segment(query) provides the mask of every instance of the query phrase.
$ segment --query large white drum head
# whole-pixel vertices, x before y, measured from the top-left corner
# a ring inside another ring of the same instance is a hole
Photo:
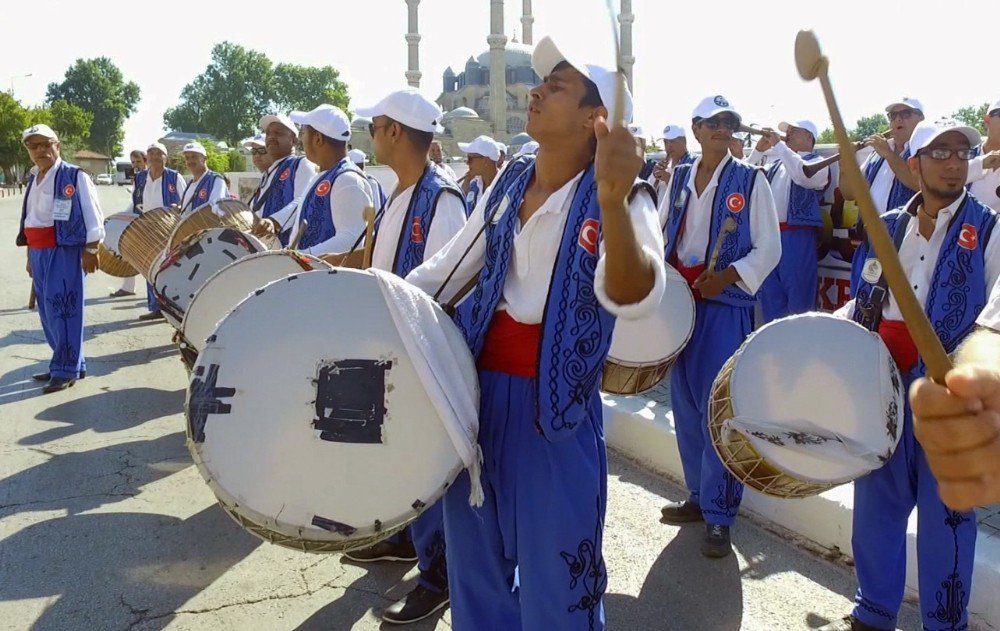
[[[118,246],[120,237],[124,230],[139,215],[129,212],[124,212],[109,216],[105,221],[105,236],[103,242],[104,246],[115,255],[120,256]]]
[[[258,252],[231,263],[208,278],[194,294],[183,317],[181,330],[185,339],[195,350],[200,351],[204,346],[205,339],[210,336],[224,316],[249,295],[269,283],[290,275],[318,269],[330,269],[330,265],[315,257],[302,253],[287,250]]]
[[[227,228],[216,228],[203,231],[187,239],[162,262],[153,284],[166,319],[176,328],[180,329],[184,314],[195,294],[205,281],[219,270],[237,260],[254,253],[266,250],[265,246],[255,237]]]
[[[196,463],[223,504],[239,518],[261,527],[250,530],[266,539],[294,547],[327,551],[386,536],[436,501],[464,466],[407,353],[374,274],[338,268],[330,271],[311,271],[272,282],[243,301],[224,318],[206,342],[193,371],[186,408],[190,446]],[[446,331],[448,341],[463,344],[457,327],[435,306],[435,322]],[[470,353],[453,358],[463,370],[476,370]]]
[[[825,314],[808,314],[774,321],[751,335],[736,359],[730,383],[734,425],[769,464],[797,479],[819,484],[848,482],[879,466],[892,455],[902,430],[904,394],[899,372],[880,337],[853,322]],[[818,441],[817,435],[843,440]]]
[[[693,332],[695,313],[694,299],[686,280],[670,265],[666,265],[666,286],[663,296],[656,310],[646,318],[635,320],[617,319],[608,356],[609,361],[637,364],[657,364],[678,354],[688,342]]]

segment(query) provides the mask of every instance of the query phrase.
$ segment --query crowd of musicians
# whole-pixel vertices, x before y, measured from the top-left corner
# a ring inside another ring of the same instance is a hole
[[[399,183],[389,194],[365,169],[366,155],[350,150],[351,124],[346,114],[334,106],[262,117],[259,135],[247,143],[262,181],[248,203],[261,220],[258,231],[337,265],[357,266],[366,206],[378,208],[371,262],[430,293],[445,284],[444,300],[478,278],[457,316],[479,367],[483,505],[469,506],[469,472],[462,473],[445,496],[398,536],[347,556],[359,562],[417,561],[421,577],[413,591],[383,612],[385,620],[401,624],[421,619],[451,603],[453,627],[464,630],[601,629],[607,577],[602,548],[607,492],[607,463],[598,383],[615,319],[641,319],[659,304],[668,264],[681,273],[696,296],[695,331],[668,378],[688,497],[661,509],[664,522],[704,527],[700,551],[708,558],[727,557],[744,489],[720,462],[706,430],[710,388],[721,367],[756,328],[755,309],[768,321],[815,309],[821,201],[835,183],[829,166],[813,171],[817,126],[799,119],[763,131],[749,156],[744,158],[740,111],[725,95],[710,95],[697,104],[690,119],[663,129],[664,161],[647,160],[630,128],[609,124],[618,76],[612,69],[568,60],[549,37],[534,48],[533,66],[544,81],[531,92],[527,131],[535,141],[516,155],[488,136],[460,146],[468,155],[469,173],[458,183],[433,135],[442,132],[440,107],[413,90],[399,90],[356,114],[367,117],[376,160],[392,169]],[[914,98],[887,102],[888,137],[872,136],[862,170],[914,290],[949,353],[966,343],[968,362],[949,375],[948,388],[921,379],[924,367],[866,241],[853,259],[852,300],[838,314],[881,334],[907,385],[914,383],[915,428],[908,404],[900,445],[887,464],[855,482],[853,553],[859,587],[852,613],[828,628],[893,629],[904,596],[908,514],[917,507],[920,610],[925,629],[966,629],[976,538],[975,505],[996,500],[1000,384],[996,364],[1000,326],[1000,235],[994,235],[1000,199],[1000,101],[985,115],[986,139],[972,128],[938,121]],[[47,372],[35,376],[49,393],[65,389],[86,375],[83,342],[84,275],[95,272],[103,219],[94,186],[79,168],[60,159],[58,137],[48,126],[35,125],[22,134],[34,168],[24,200],[18,244],[26,247],[42,327],[53,354]],[[157,142],[131,156],[136,172],[131,211],[176,206],[185,214],[230,195],[223,176],[206,168],[204,148],[194,143],[182,148],[191,181],[167,166],[167,147]],[[714,268],[707,266],[724,222],[734,224]],[[162,318],[155,294],[148,288],[148,319]],[[560,333],[579,328],[600,333],[587,341]],[[621,118],[631,120],[632,99],[626,91]],[[839,189],[848,200],[858,196],[841,180]],[[126,283],[113,296],[129,295],[135,288]],[[554,291],[576,299],[551,299]]]

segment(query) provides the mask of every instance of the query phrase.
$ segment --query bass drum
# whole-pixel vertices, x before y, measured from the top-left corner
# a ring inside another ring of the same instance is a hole
[[[139,215],[131,212],[123,212],[109,216],[104,222],[105,237],[98,247],[98,266],[101,271],[114,277],[124,278],[137,276],[138,271],[122,258],[119,251],[119,243],[122,233]]]
[[[475,364],[459,330],[430,297],[388,273],[337,269],[301,273],[270,283],[241,302],[220,323],[206,342],[193,371],[185,408],[189,447],[197,466],[223,506],[240,525],[264,540],[303,551],[332,552],[368,546],[401,530],[441,497],[463,468],[470,467],[474,493],[478,488],[478,387]]]

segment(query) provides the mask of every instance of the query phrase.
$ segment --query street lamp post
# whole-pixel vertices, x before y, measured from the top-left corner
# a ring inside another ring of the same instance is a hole
[[[13,96],[14,90],[14,83],[16,79],[33,77],[33,73],[28,73],[21,75],[15,75],[10,77],[10,89],[9,93]]]

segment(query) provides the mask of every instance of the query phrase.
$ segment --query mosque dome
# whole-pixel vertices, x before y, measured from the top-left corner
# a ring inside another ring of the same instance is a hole
[[[510,145],[515,146],[519,146],[527,143],[533,140],[527,133],[522,132],[513,136],[510,140]]]
[[[351,130],[367,130],[368,125],[372,123],[372,120],[368,118],[360,116],[356,116],[351,123]]]
[[[515,42],[511,42],[505,45],[505,64],[507,68],[518,67],[531,66],[532,53],[534,48],[533,46]],[[476,60],[479,65],[485,67],[489,67],[490,63],[490,51],[486,51],[477,56]]]
[[[478,119],[479,115],[476,111],[468,107],[463,106],[454,109],[443,115],[442,122],[450,121],[458,119]]]

